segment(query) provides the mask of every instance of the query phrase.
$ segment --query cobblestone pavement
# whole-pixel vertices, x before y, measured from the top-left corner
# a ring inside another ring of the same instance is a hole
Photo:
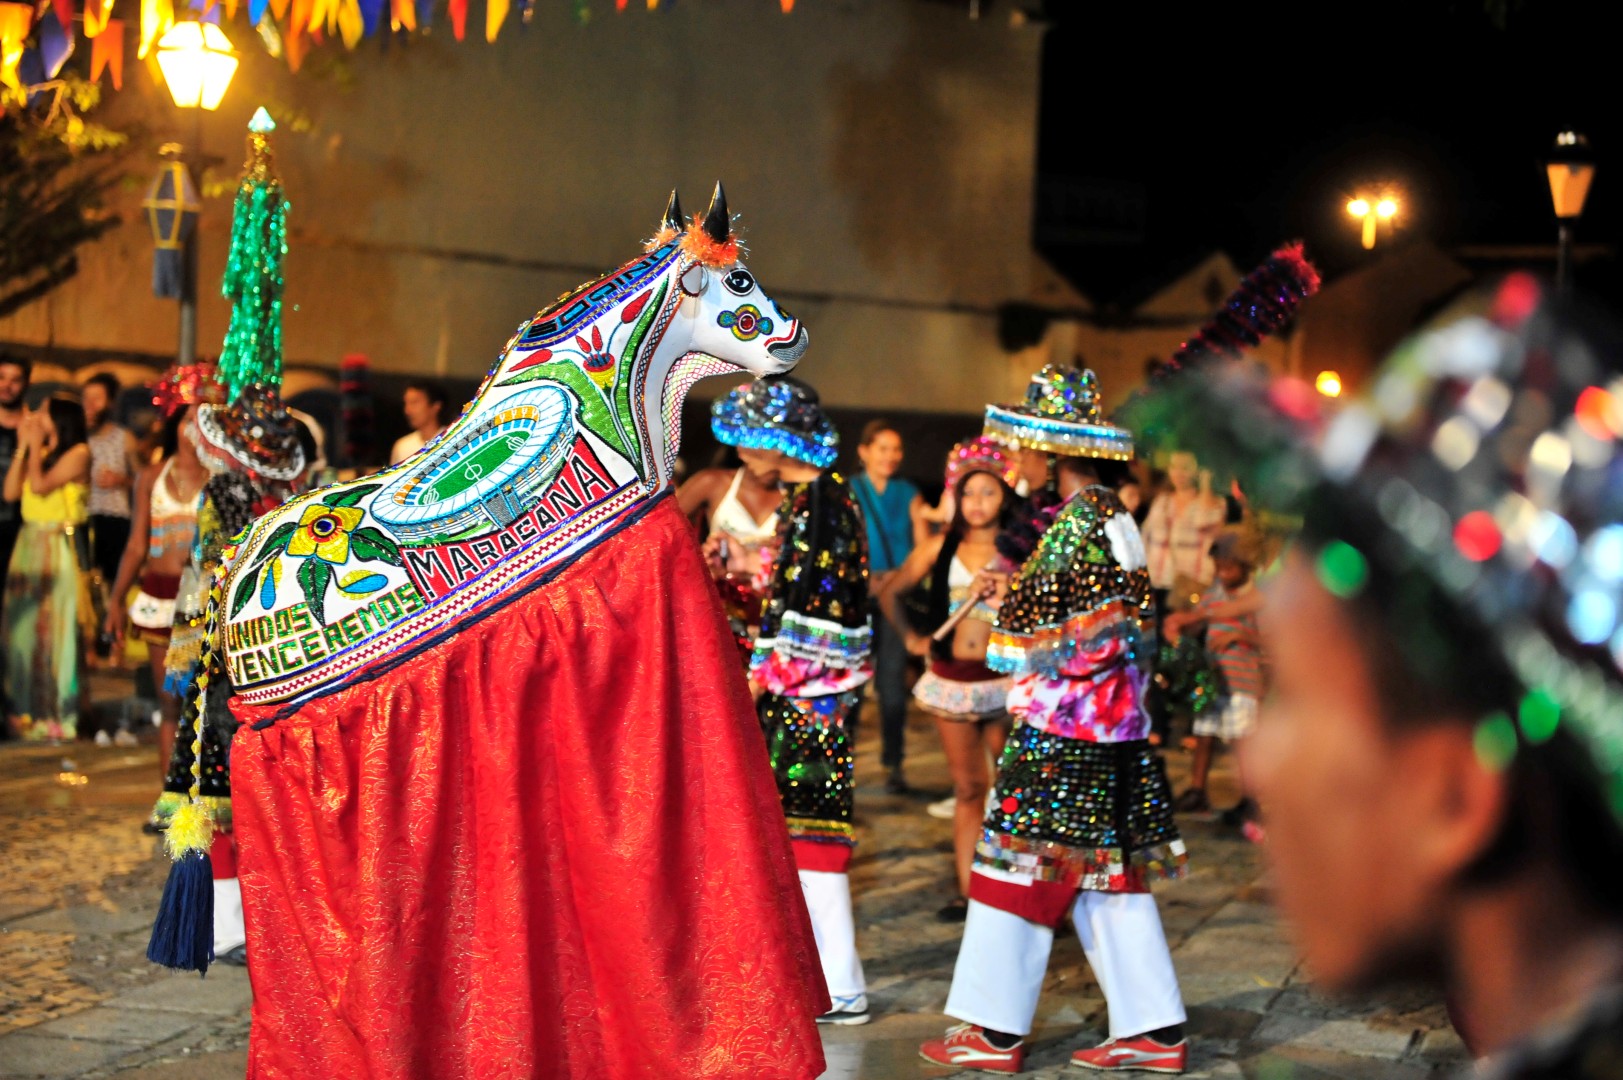
[[[155,748],[31,747],[0,745],[0,1077],[118,1077],[122,1080],[221,1080],[244,1076],[250,988],[243,969],[216,966],[204,980],[157,970],[143,958],[148,928],[168,868],[154,841],[139,830],[158,783]],[[1190,879],[1157,891],[1190,1014],[1193,1077],[1270,1079],[1382,1078],[1413,1080],[1441,1074],[1463,1059],[1439,1005],[1424,996],[1393,995],[1352,1005],[1327,1002],[1312,993],[1267,901],[1257,849],[1210,822],[1184,821],[1193,859]],[[933,913],[952,896],[949,825],[924,814],[925,799],[884,795],[877,760],[877,724],[865,723],[859,742],[859,849],[852,873],[860,946],[870,983],[873,1023],[825,1032],[829,1080],[936,1080],[972,1076],[933,1068],[917,1060],[917,1045],[950,1023],[942,1014],[961,927],[937,922]],[[1104,1005],[1073,934],[1056,941],[1025,1075],[1047,1079],[1083,1075],[1064,1066],[1071,1051],[1103,1038]],[[911,717],[909,778],[925,789],[947,790],[944,764],[928,718]],[[1220,806],[1234,797],[1225,761],[1213,781]],[[1175,776],[1183,770],[1185,754],[1175,750],[1167,757]]]

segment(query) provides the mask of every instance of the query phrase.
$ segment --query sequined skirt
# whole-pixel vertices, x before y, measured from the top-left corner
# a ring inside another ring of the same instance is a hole
[[[1007,676],[975,681],[966,681],[946,677],[931,670],[925,672],[914,686],[913,697],[925,710],[948,719],[968,722],[1004,717],[1007,713],[1007,698],[1012,679]]]
[[[860,704],[860,693],[849,691],[811,698],[766,694],[758,702],[758,714],[768,746],[769,757],[799,869],[841,872],[846,871],[855,841],[852,825],[854,804],[854,755],[846,724]]]
[[[1182,876],[1188,856],[1172,815],[1170,789],[1162,760],[1145,741],[1103,743],[1060,737],[1021,723],[1012,731],[999,764],[997,783],[976,853],[976,868],[1011,883],[1048,882],[1074,889],[1102,891],[1142,891],[1150,879]]]

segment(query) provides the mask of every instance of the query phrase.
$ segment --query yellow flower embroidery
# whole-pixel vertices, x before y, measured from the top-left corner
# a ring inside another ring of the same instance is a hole
[[[365,511],[355,507],[331,507],[320,504],[305,507],[297,528],[288,542],[287,552],[290,556],[303,557],[314,556],[330,564],[342,564],[348,560],[350,552],[350,534],[364,519]]]

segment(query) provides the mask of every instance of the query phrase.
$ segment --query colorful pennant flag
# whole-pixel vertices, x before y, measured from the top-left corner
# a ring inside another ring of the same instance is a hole
[[[73,28],[74,20],[73,0],[52,0],[52,8],[59,23],[71,42],[74,33]]]
[[[90,80],[98,82],[104,69],[109,72],[114,90],[121,90],[124,58],[125,23],[123,19],[109,19],[98,27],[98,33],[92,40],[90,67]]]
[[[487,0],[486,34],[487,42],[492,43],[496,41],[502,25],[505,20],[509,10],[509,0]]]
[[[336,15],[337,31],[346,49],[353,50],[365,33],[364,16],[357,0],[338,0]]]
[[[32,4],[17,3],[10,0],[0,0],[0,83],[19,93],[24,90],[17,76],[17,68],[22,58],[25,42],[32,26],[34,11]]]
[[[108,24],[112,9],[114,0],[86,0],[83,15],[84,33],[87,38],[94,38],[100,35]]]
[[[71,26],[71,9],[68,23],[64,24],[59,18],[58,7],[54,6],[45,11],[39,20],[36,30],[38,56],[43,76],[40,82],[56,78],[69,57],[73,54],[75,47]]]
[[[172,0],[141,0],[140,40],[137,53],[138,59],[145,59],[152,51],[159,39],[174,24],[174,13]]]

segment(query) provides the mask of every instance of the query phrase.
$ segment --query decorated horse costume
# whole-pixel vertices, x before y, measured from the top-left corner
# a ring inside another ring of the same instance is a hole
[[[806,349],[806,329],[763,293],[742,264],[719,186],[707,216],[685,228],[674,199],[645,255],[564,298],[520,327],[463,415],[417,455],[382,474],[315,492],[264,516],[230,557],[215,596],[241,729],[233,747],[235,814],[254,988],[249,1077],[816,1077],[824,1066],[812,1019],[828,1006],[771,773],[732,640],[690,529],[669,493],[682,397],[698,378],[742,369],[759,375],[789,370]]]

